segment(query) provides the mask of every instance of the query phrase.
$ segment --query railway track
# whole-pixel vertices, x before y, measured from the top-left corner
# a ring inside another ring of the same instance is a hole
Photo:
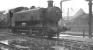
[[[29,42],[38,41],[35,43],[40,43],[41,46],[45,46],[43,49],[44,50],[44,48],[48,48],[46,46],[49,46],[48,49],[52,48],[56,48],[57,46],[64,47],[70,50],[77,50],[75,49],[79,50],[77,49],[84,50],[91,50],[92,47],[93,49],[93,45],[92,44],[85,41],[81,41],[75,40],[64,39],[52,38],[50,39],[45,37],[41,37],[31,36],[30,37],[21,35],[7,34],[7,36],[18,37],[16,38],[12,39],[14,38],[10,39],[6,39],[10,41],[15,40],[23,40],[21,39],[26,40]],[[31,44],[32,44],[32,43],[31,42]],[[33,48],[34,48],[34,47],[33,46]],[[40,48],[39,47],[39,49],[40,49]],[[38,49],[37,48],[37,50],[38,50]]]

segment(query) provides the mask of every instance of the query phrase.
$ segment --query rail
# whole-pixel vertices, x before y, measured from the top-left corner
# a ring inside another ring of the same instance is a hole
[[[56,47],[62,47],[60,48],[64,47],[64,50],[66,49],[71,50],[93,50],[93,45],[91,43],[84,41],[73,40],[65,39],[55,39],[57,38],[52,39],[48,39],[44,37],[45,38],[40,37],[36,37],[32,36],[31,37],[18,35],[9,34],[9,35],[14,37],[18,37],[20,41],[21,40],[23,39],[27,40],[28,43],[31,44],[29,49],[34,50],[55,50]],[[13,40],[17,40],[18,39],[13,39]],[[11,41],[12,41],[12,40],[8,40]]]

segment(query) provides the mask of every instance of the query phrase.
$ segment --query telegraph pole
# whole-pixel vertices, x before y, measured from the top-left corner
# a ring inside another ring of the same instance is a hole
[[[88,6],[89,4],[89,24],[88,22],[89,26],[89,38],[92,38],[92,0],[85,0],[90,2],[89,3]]]
[[[89,38],[92,38],[92,28],[91,30],[92,26],[92,0],[89,0]]]
[[[60,3],[60,7],[62,12],[62,2],[64,1],[61,0]]]

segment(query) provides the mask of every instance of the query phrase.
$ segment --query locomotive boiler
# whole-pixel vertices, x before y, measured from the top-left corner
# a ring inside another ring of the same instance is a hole
[[[62,17],[62,15],[61,17],[62,13],[59,7],[53,6],[53,1],[49,0],[51,1],[48,1],[48,8],[37,8],[29,9],[20,7],[10,10],[9,13],[10,19],[9,17],[10,21],[10,26],[13,33],[17,34],[33,36],[43,36],[52,37],[56,35],[56,34],[60,32],[59,29],[58,22]]]

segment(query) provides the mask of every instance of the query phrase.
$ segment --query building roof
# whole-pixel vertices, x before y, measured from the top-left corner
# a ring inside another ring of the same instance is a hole
[[[85,13],[83,10],[83,9],[81,9],[74,15],[75,17],[72,19],[72,22],[68,22],[68,23],[66,23],[67,27],[70,27],[71,28],[71,31],[74,31],[74,32],[82,32],[85,31],[85,32],[88,32],[89,26],[88,27],[89,17],[88,14]],[[93,30],[93,22],[92,22],[92,30]],[[92,21],[93,21],[93,18],[92,18]],[[93,31],[92,32],[93,32]]]

